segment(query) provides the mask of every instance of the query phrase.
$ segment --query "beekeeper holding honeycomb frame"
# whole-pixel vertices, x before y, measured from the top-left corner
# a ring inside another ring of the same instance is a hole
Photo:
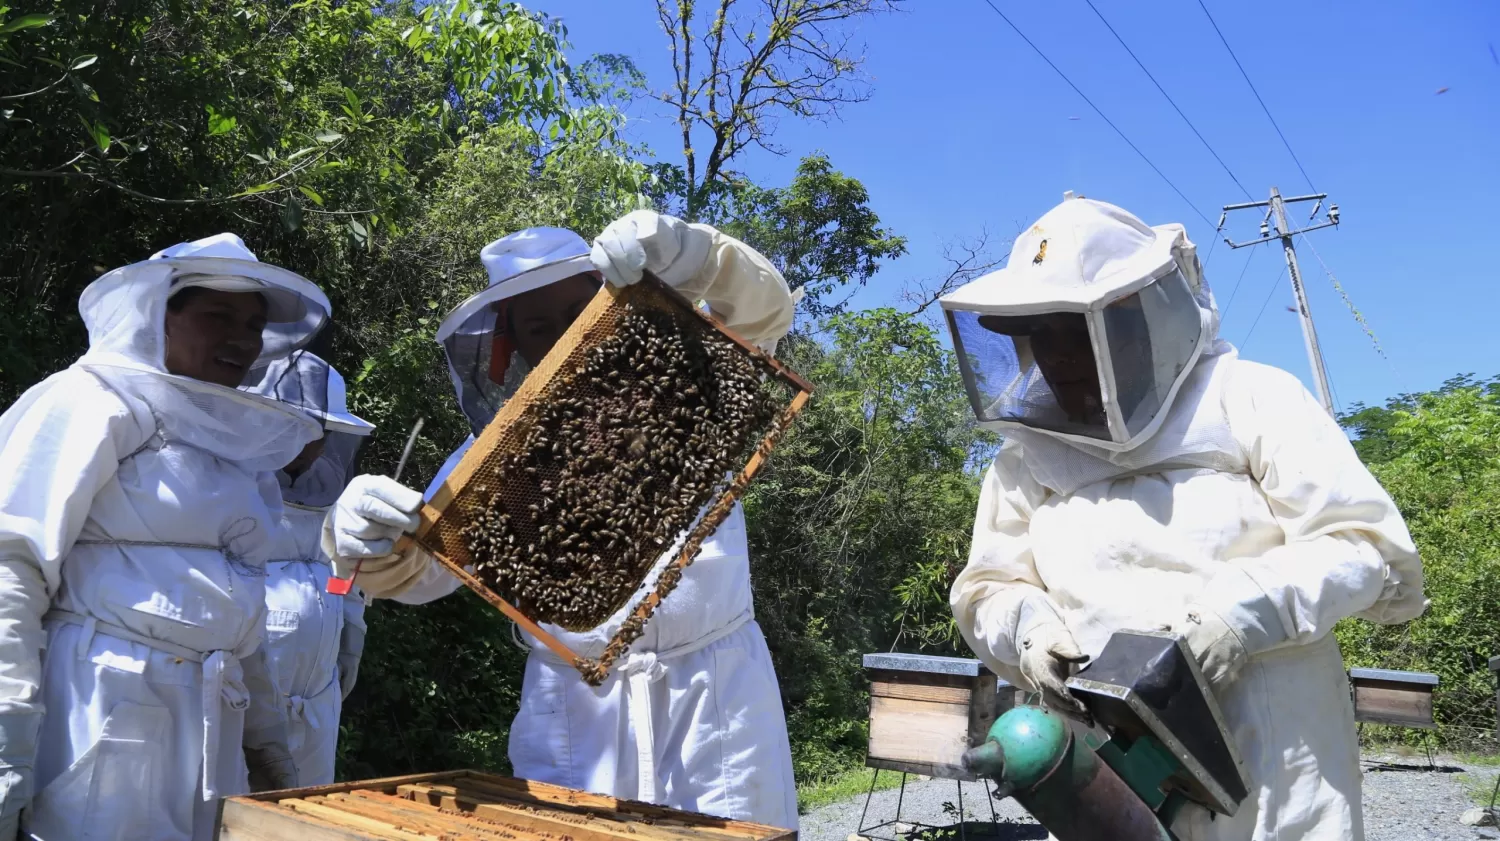
[[[575,670],[527,635],[528,659],[520,709],[511,730],[509,753],[516,776],[729,818],[794,829],[797,825],[796,793],[779,689],[763,634],[754,621],[744,514],[738,504],[687,569],[673,596],[661,604],[627,657],[600,688],[586,685]],[[781,275],[762,254],[713,228],[649,211],[636,211],[611,224],[590,247],[577,233],[557,228],[529,228],[494,241],[480,252],[490,285],[455,308],[438,329],[459,403],[477,436],[607,282],[621,287],[638,282],[647,270],[691,300],[703,300],[728,328],[770,353],[791,328],[794,302]],[[394,554],[395,540],[416,528],[423,495],[380,476],[356,478],[325,522],[324,543],[339,575],[347,577],[360,562],[359,586],[373,596],[419,605],[451,593],[460,583],[417,546]],[[597,657],[628,615],[629,604],[596,629],[576,634],[550,625],[545,629],[582,657]],[[472,435],[447,461],[426,492],[430,498],[475,440]],[[667,552],[646,577],[641,596],[676,552]]]

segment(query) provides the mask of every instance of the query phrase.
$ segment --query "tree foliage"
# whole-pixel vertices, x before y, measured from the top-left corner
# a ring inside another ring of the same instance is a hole
[[[818,385],[816,397],[749,492],[747,506],[757,618],[766,631],[787,705],[792,744],[801,780],[828,773],[863,755],[867,712],[861,668],[862,654],[893,649],[958,654],[960,646],[947,605],[947,587],[965,559],[978,491],[978,477],[966,469],[991,442],[973,423],[955,362],[931,326],[911,315],[881,309],[833,317],[825,343],[799,336],[783,353],[787,361]]]
[[[1450,738],[1467,742],[1474,731],[1494,729],[1493,680],[1486,660],[1500,652],[1500,507],[1500,379],[1478,380],[1466,375],[1449,381],[1439,391],[1395,397],[1384,407],[1359,407],[1342,421],[1359,435],[1355,446],[1399,506],[1422,555],[1429,606],[1422,618],[1400,626],[1379,626],[1357,621],[1343,622],[1336,631],[1347,660],[1353,665],[1435,672],[1442,680],[1436,696],[1436,716]]]
[[[743,181],[728,185],[721,198],[704,209],[702,218],[757,248],[778,266],[791,288],[805,291],[805,311],[816,318],[842,311],[852,287],[862,287],[878,272],[883,262],[906,254],[906,239],[881,226],[879,217],[869,204],[869,194],[862,183],[834,169],[827,156],[817,154],[802,158],[793,182],[785,188],[763,188]],[[842,291],[844,297],[837,301],[832,297]]]
[[[869,89],[860,71],[862,63],[849,33],[862,19],[897,8],[899,0],[717,0],[704,9],[694,0],[657,0],[658,17],[672,53],[673,86],[656,94],[669,107],[680,131],[683,162],[685,216],[694,221],[708,204],[715,184],[732,175],[728,166],[747,149],[756,147],[779,154],[783,151],[772,139],[781,116],[825,120],[836,116],[841,106],[866,99]]]
[[[45,23],[6,34],[0,96],[26,94],[0,121],[0,209],[8,232],[0,246],[0,368],[8,380],[5,395],[74,357],[83,335],[70,306],[82,287],[104,270],[135,261],[168,244],[229,229],[241,233],[263,257],[296,266],[329,287],[339,305],[342,273],[392,287],[372,266],[402,270],[392,246],[426,210],[425,194],[460,147],[502,146],[521,149],[530,165],[557,171],[573,164],[605,177],[604,193],[634,195],[643,172],[614,141],[619,115],[590,103],[572,104],[564,88],[566,65],[560,24],[511,4],[488,0],[417,4],[411,0],[321,0],[271,5],[240,0],[208,6],[177,0],[137,0],[104,14],[77,0],[57,4]],[[68,84],[52,85],[59,61],[66,65]]]
[[[234,230],[262,259],[299,270],[326,289],[335,307],[334,327],[317,347],[349,378],[351,408],[379,425],[363,454],[364,471],[389,474],[415,418],[427,420],[404,481],[421,486],[466,434],[433,333],[443,314],[486,282],[477,252],[496,236],[535,224],[571,227],[588,238],[649,193],[661,201],[674,187],[648,173],[649,156],[619,140],[620,112],[646,85],[628,62],[604,55],[572,69],[559,22],[499,0],[301,0],[295,3],[129,0],[109,6],[62,0],[43,13],[0,9],[0,293],[0,402],[73,361],[87,345],[74,302],[87,282],[175,242]],[[932,327],[912,314],[881,310],[837,313],[784,343],[783,355],[817,384],[819,393],[748,498],[757,610],[775,651],[802,779],[840,769],[861,756],[865,712],[859,655],[893,647],[956,652],[945,588],[965,553],[978,480],[966,468],[988,441],[972,427],[952,359]],[[342,722],[341,776],[363,777],[460,767],[506,769],[505,742],[520,689],[523,655],[513,644],[510,625],[476,598],[465,593],[425,607],[372,605],[366,660]],[[862,184],[812,155],[789,186],[772,189],[716,176],[712,219],[764,250],[816,301],[868,280],[906,244],[880,223]],[[754,30],[787,46],[815,36],[805,28]],[[768,110],[755,123],[721,152],[769,131]],[[783,22],[815,6],[765,3]],[[885,4],[839,2],[824,6],[859,13]],[[773,62],[754,79],[781,79],[787,65]],[[813,312],[833,314],[841,302],[830,299]]]

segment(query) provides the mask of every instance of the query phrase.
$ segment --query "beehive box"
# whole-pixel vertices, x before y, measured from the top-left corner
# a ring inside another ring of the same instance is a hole
[[[1433,695],[1439,683],[1438,676],[1430,673],[1357,668],[1348,671],[1354,700],[1356,721],[1423,729],[1435,729]]]
[[[423,509],[415,539],[474,590],[598,686],[613,663],[641,633],[646,621],[730,510],[811,393],[811,385],[648,275],[642,282],[620,289],[608,283],[503,407]],[[578,632],[596,627],[627,604],[659,560],[691,526],[674,559],[660,571],[654,589],[639,601],[599,659],[579,658],[539,626],[544,622]]]
[[[1496,676],[1496,701],[1497,723],[1497,729],[1500,729],[1500,656],[1489,658],[1488,663],[1489,670]]]
[[[797,832],[764,825],[718,818],[475,771],[457,771],[347,783],[230,798],[221,802],[217,835],[220,841],[524,841],[795,841]]]
[[[866,763],[869,767],[960,780],[978,780],[962,767],[961,758],[966,749],[982,743],[997,716],[1017,703],[1016,692],[977,660],[892,653],[865,655],[864,668],[870,683],[869,745]]]

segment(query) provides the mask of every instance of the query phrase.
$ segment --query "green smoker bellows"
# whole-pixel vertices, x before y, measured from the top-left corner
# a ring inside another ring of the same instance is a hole
[[[1098,726],[1095,730],[1073,729],[1065,718],[1035,706],[1016,707],[994,722],[984,743],[964,754],[967,769],[998,782],[997,796],[1012,796],[1060,841],[1088,841],[1106,838],[1116,841],[1176,841],[1168,828],[1181,806],[1190,802],[1229,816],[1248,795],[1244,769],[1216,702],[1183,640],[1165,633],[1116,632],[1095,661],[1068,682],[1070,691],[1084,702]]]

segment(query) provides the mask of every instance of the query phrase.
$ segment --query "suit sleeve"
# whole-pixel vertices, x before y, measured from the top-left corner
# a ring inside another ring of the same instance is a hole
[[[984,476],[968,561],[951,588],[950,602],[958,628],[975,654],[998,674],[1016,684],[1019,680],[1019,643],[1034,626],[1046,621],[1061,621],[1033,562],[1029,517],[1045,497],[1045,492],[1030,476],[1022,460],[1019,445],[1007,441]]]
[[[149,435],[122,400],[88,374],[70,369],[31,389],[0,420],[0,802],[0,818],[6,819],[29,798],[29,780],[42,711],[40,700],[41,658],[45,637],[41,622],[59,585],[62,563],[82,530],[97,495],[117,471],[118,461]]]
[[[1250,654],[1285,644],[1304,644],[1321,638],[1340,620],[1353,615],[1390,625],[1418,617],[1425,608],[1422,565],[1415,546],[1395,503],[1359,459],[1342,429],[1291,374],[1269,367],[1240,362],[1224,404],[1234,433],[1247,457],[1252,475],[1284,532],[1284,543],[1257,556],[1235,560],[1209,583],[1199,601],[1222,616]]]

